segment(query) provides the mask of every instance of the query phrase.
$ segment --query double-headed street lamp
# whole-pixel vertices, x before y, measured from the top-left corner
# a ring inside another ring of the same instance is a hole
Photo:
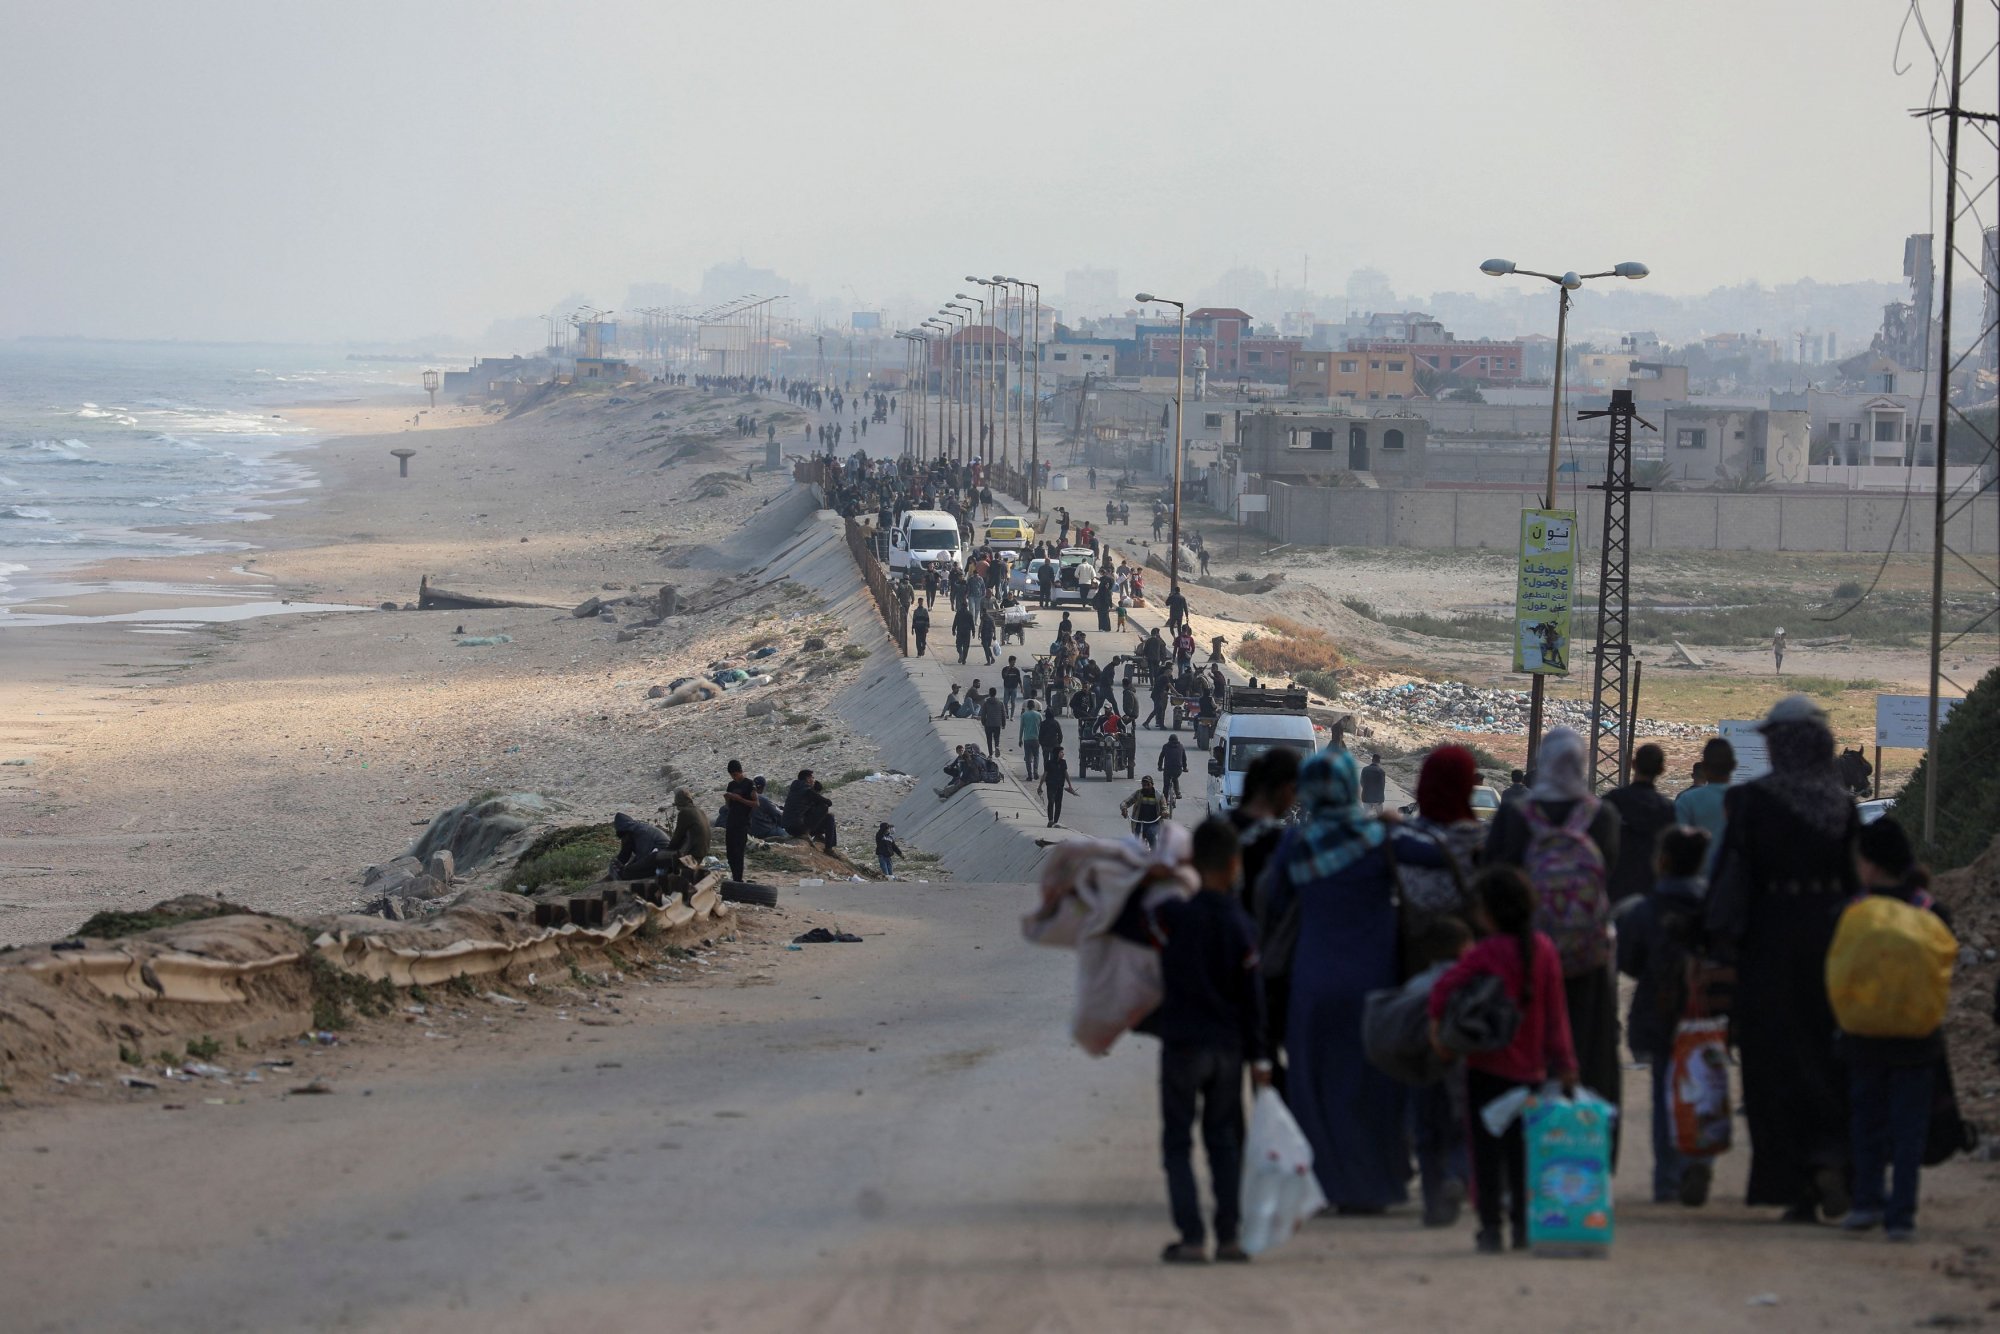
[[[945,302],[940,314],[956,322],[952,339],[952,356],[955,366],[954,381],[957,405],[954,416],[958,429],[958,448],[953,452],[961,461],[969,464],[971,455],[972,412],[970,398],[970,375],[965,356],[966,340],[962,334],[972,324],[973,308],[955,301]]]
[[[1007,420],[1005,366],[1002,361],[1002,378],[993,384],[993,397],[997,400],[999,429],[998,438],[1000,463],[1004,466],[1006,461],[1006,424]],[[1003,280],[996,278],[985,278],[966,274],[966,281],[994,290],[993,299],[996,311],[1006,311],[1011,294],[1006,288]],[[986,344],[987,351],[985,377],[992,380],[991,355],[992,351],[991,338],[988,334]],[[1004,333],[1004,313],[996,316]]]
[[[1179,326],[1177,370],[1175,395],[1173,457],[1173,503],[1171,513],[1170,595],[1177,590],[1180,553],[1179,526],[1181,498],[1182,457],[1184,450],[1183,413],[1183,392],[1186,357],[1186,312],[1184,303],[1141,291],[1134,299],[1142,304],[1169,304],[1176,307]]]
[[[936,457],[945,457],[949,449],[949,435],[946,422],[948,359],[950,351],[949,332],[950,327],[942,318],[935,316],[922,322],[922,327],[932,330],[932,336],[939,344],[936,353],[938,372],[938,383],[936,399],[938,412],[936,444]],[[926,365],[926,383],[928,386],[930,360],[927,356]]]
[[[977,386],[972,392],[977,406],[974,416],[974,435],[969,438],[968,463],[975,457],[985,458],[987,451],[986,441],[990,430],[987,403],[987,369],[982,361]],[[958,292],[957,300],[974,302],[978,308],[974,325],[983,326],[988,324],[986,299]]]
[[[1023,324],[1022,356],[1027,355],[1029,328],[1033,329],[1033,378],[1031,390],[1031,405],[1026,409],[1030,415],[1028,429],[1033,433],[1032,450],[1028,464],[1027,501],[1031,510],[1038,510],[1040,477],[1039,466],[1039,366],[1040,362],[1039,331],[1040,308],[1039,285],[1016,278],[996,278],[1000,281],[1035,290],[1032,325]],[[1017,462],[1022,456],[1017,441]]]
[[[920,393],[914,415],[909,410],[903,413],[906,456],[922,457],[922,446],[918,434],[926,420],[922,397]],[[919,363],[920,353],[926,363],[928,359],[928,335],[914,331],[898,331],[894,337],[906,341],[906,371],[914,371]],[[910,383],[914,376],[906,373],[904,389],[905,398],[909,395]]]
[[[1566,317],[1571,293],[1588,280],[1610,277],[1638,280],[1649,274],[1646,264],[1627,261],[1602,272],[1579,274],[1573,270],[1558,274],[1522,269],[1511,260],[1489,259],[1480,266],[1482,272],[1493,277],[1520,275],[1543,278],[1559,288],[1559,310],[1555,352],[1548,463],[1543,509],[1555,510],[1559,458],[1566,335]],[[1540,743],[1544,713],[1546,675],[1539,671],[1532,678],[1526,766],[1533,769]]]

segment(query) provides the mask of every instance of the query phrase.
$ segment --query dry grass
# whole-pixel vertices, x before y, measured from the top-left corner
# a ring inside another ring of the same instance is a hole
[[[1265,622],[1273,634],[1244,639],[1238,647],[1236,657],[1264,676],[1289,678],[1305,672],[1330,672],[1344,666],[1344,657],[1326,632],[1282,616],[1272,616]]]

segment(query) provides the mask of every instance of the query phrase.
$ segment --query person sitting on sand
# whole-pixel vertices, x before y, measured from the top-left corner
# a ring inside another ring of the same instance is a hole
[[[673,863],[673,855],[668,851],[669,841],[664,832],[655,826],[624,813],[617,813],[611,824],[620,841],[619,851],[610,864],[607,878],[614,880],[636,880],[656,877]]]
[[[692,792],[685,788],[678,788],[674,794],[673,801],[676,817],[673,835],[667,846],[667,853],[673,857],[686,857],[698,865],[708,856],[712,839],[712,827],[706,816],[696,808]]]

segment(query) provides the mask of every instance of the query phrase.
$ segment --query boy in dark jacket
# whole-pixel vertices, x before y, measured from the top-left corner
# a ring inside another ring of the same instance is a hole
[[[1198,1110],[1215,1196],[1216,1260],[1243,1263],[1249,1258],[1238,1243],[1240,1183],[1244,1145],[1243,1070],[1248,1060],[1258,1087],[1270,1083],[1270,1062],[1265,1058],[1255,928],[1233,893],[1241,868],[1237,835],[1226,821],[1211,817],[1193,831],[1192,863],[1202,887],[1192,898],[1163,904],[1154,913],[1155,928],[1164,941],[1161,952],[1165,999],[1146,1025],[1162,1042],[1161,1069],[1162,1146],[1172,1214],[1181,1238],[1164,1249],[1161,1260],[1172,1264],[1205,1263],[1209,1255],[1192,1161],[1192,1134]]]
[[[883,822],[878,827],[875,843],[880,871],[884,878],[894,878],[893,858],[905,855],[895,841],[891,824]]]
[[[1709,835],[1698,827],[1672,826],[1660,833],[1655,865],[1657,874],[1651,890],[1618,920],[1617,934],[1618,969],[1636,980],[1626,1031],[1634,1059],[1651,1064],[1652,1074],[1653,1199],[1657,1204],[1677,1199],[1691,1208],[1706,1203],[1713,1165],[1705,1158],[1684,1158],[1678,1153],[1669,1097],[1676,1028],[1688,1011],[1687,969],[1698,935],[1707,885],[1700,872],[1707,858]]]

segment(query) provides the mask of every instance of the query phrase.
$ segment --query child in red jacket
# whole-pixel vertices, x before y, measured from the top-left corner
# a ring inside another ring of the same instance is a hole
[[[1483,1254],[1502,1250],[1500,1219],[1503,1187],[1507,1195],[1514,1249],[1526,1249],[1528,1193],[1523,1129],[1517,1117],[1498,1138],[1489,1133],[1476,1113],[1490,1102],[1518,1087],[1538,1088],[1550,1078],[1560,1079],[1566,1092],[1574,1091],[1577,1068],[1566,1007],[1561,964],[1551,939],[1533,928],[1537,894],[1527,877],[1516,867],[1500,865],[1487,868],[1474,885],[1495,930],[1466,953],[1434,986],[1429,1007],[1434,1029],[1455,993],[1482,975],[1496,976],[1522,1016],[1511,1043],[1505,1049],[1467,1054],[1468,1105],[1474,1115],[1471,1130],[1473,1175],[1480,1226],[1476,1245]]]

